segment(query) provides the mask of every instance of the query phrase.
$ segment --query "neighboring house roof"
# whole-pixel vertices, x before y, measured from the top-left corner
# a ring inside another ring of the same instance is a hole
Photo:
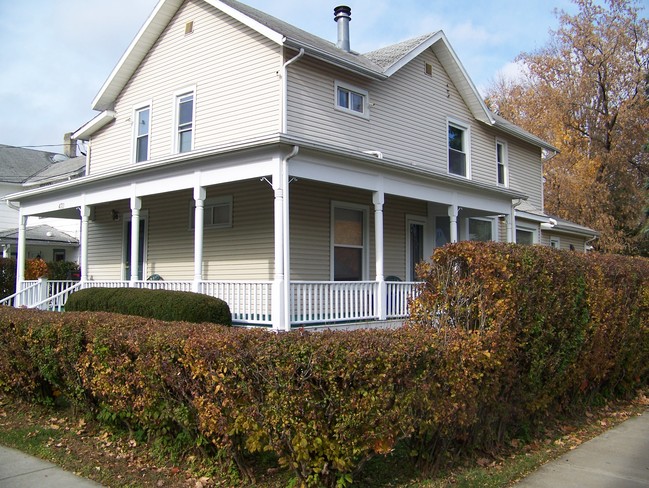
[[[0,144],[0,181],[3,182],[17,184],[22,184],[38,173],[44,170],[58,160],[66,159],[65,156],[55,153],[23,148]]]
[[[0,145],[0,182],[16,184],[27,186],[36,186],[80,176],[85,170],[85,157],[82,156],[70,159],[63,155],[56,153],[4,145]]]
[[[41,171],[35,174],[24,182],[24,186],[33,186],[46,184],[71,179],[85,174],[86,160],[85,156],[79,156],[72,158],[57,162],[51,164]]]
[[[280,45],[298,50],[304,48],[305,54],[373,79],[382,80],[390,77],[426,49],[432,48],[475,118],[484,123],[498,127],[512,135],[547,150],[556,151],[553,146],[496,116],[488,109],[446,37],[443,31],[427,34],[364,54],[345,50],[330,42],[256,9],[234,0],[204,0],[209,4]],[[73,134],[75,138],[86,139],[94,132],[114,118],[113,106],[114,102],[182,4],[184,0],[160,0],[151,14],[109,76],[92,103],[92,108],[103,112]]]
[[[72,245],[79,246],[79,240],[66,233],[48,225],[39,225],[26,228],[26,239],[28,244]],[[17,242],[18,238],[18,228],[0,231],[0,244],[13,244]]]

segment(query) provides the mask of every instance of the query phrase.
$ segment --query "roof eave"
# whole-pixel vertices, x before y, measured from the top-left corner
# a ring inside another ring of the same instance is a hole
[[[112,104],[135,71],[177,11],[184,0],[161,0],[156,6],[124,53],[93,101],[91,106],[95,110],[107,110],[112,108]]]
[[[88,140],[93,134],[116,118],[116,112],[109,110],[105,110],[96,116],[72,134],[72,138],[78,140]]]

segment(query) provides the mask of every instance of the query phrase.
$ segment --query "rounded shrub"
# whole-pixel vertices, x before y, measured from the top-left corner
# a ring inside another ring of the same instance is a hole
[[[165,290],[155,290],[132,288],[87,288],[71,294],[65,306],[65,311],[103,311],[152,318],[167,321],[181,321],[198,323],[209,322],[229,326],[232,322],[231,312],[227,303],[219,298],[197,293]]]

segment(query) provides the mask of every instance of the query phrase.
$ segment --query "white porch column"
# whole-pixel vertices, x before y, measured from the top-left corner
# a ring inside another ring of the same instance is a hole
[[[137,197],[131,197],[131,262],[130,260],[131,272],[130,280],[132,284],[138,280],[139,256],[139,248],[140,234],[139,236],[140,222],[141,198]]]
[[[515,218],[513,213],[505,215],[505,219],[507,228],[507,242],[510,243],[515,243],[515,229],[514,218]]]
[[[197,185],[194,189],[195,210],[194,225],[194,274],[193,291],[199,294],[202,278],[203,263],[204,217],[204,204],[206,197],[206,189]]]
[[[26,229],[28,218],[28,216],[22,214],[20,210],[18,233],[17,253],[16,288],[16,292],[20,292],[22,290],[25,277],[26,251]],[[16,307],[24,305],[21,299],[21,295],[17,295],[15,303]]]
[[[284,232],[284,180],[283,175],[284,164],[280,161],[275,171],[272,176],[272,185],[274,192],[274,274],[272,292],[272,325],[274,330],[278,331],[285,328],[284,320],[286,320],[285,299]]]
[[[81,254],[80,259],[81,277],[81,281],[87,281],[88,271],[88,224],[91,211],[91,207],[83,204],[80,209],[81,221],[81,239],[80,248]]]
[[[376,272],[376,280],[378,284],[378,299],[375,313],[377,314],[379,320],[386,320],[387,298],[387,287],[384,275],[384,216],[383,212],[384,200],[384,191],[377,191],[373,193],[375,225],[375,246],[376,260],[375,264]]]
[[[448,207],[448,213],[450,220],[450,242],[454,243],[458,241],[458,217],[459,209],[457,205],[453,204]]]

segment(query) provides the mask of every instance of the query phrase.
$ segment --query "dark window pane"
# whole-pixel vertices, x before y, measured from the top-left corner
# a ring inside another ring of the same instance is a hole
[[[464,142],[463,138],[464,132],[462,129],[452,126],[448,126],[449,140],[449,148],[459,151],[463,152],[465,148],[464,147]]]
[[[466,154],[460,152],[453,149],[449,149],[449,173],[459,175],[466,176]]]
[[[363,250],[360,248],[335,247],[334,250],[334,281],[362,281],[362,258]]]
[[[136,162],[146,161],[148,158],[148,136],[142,136],[137,139],[136,156]]]

